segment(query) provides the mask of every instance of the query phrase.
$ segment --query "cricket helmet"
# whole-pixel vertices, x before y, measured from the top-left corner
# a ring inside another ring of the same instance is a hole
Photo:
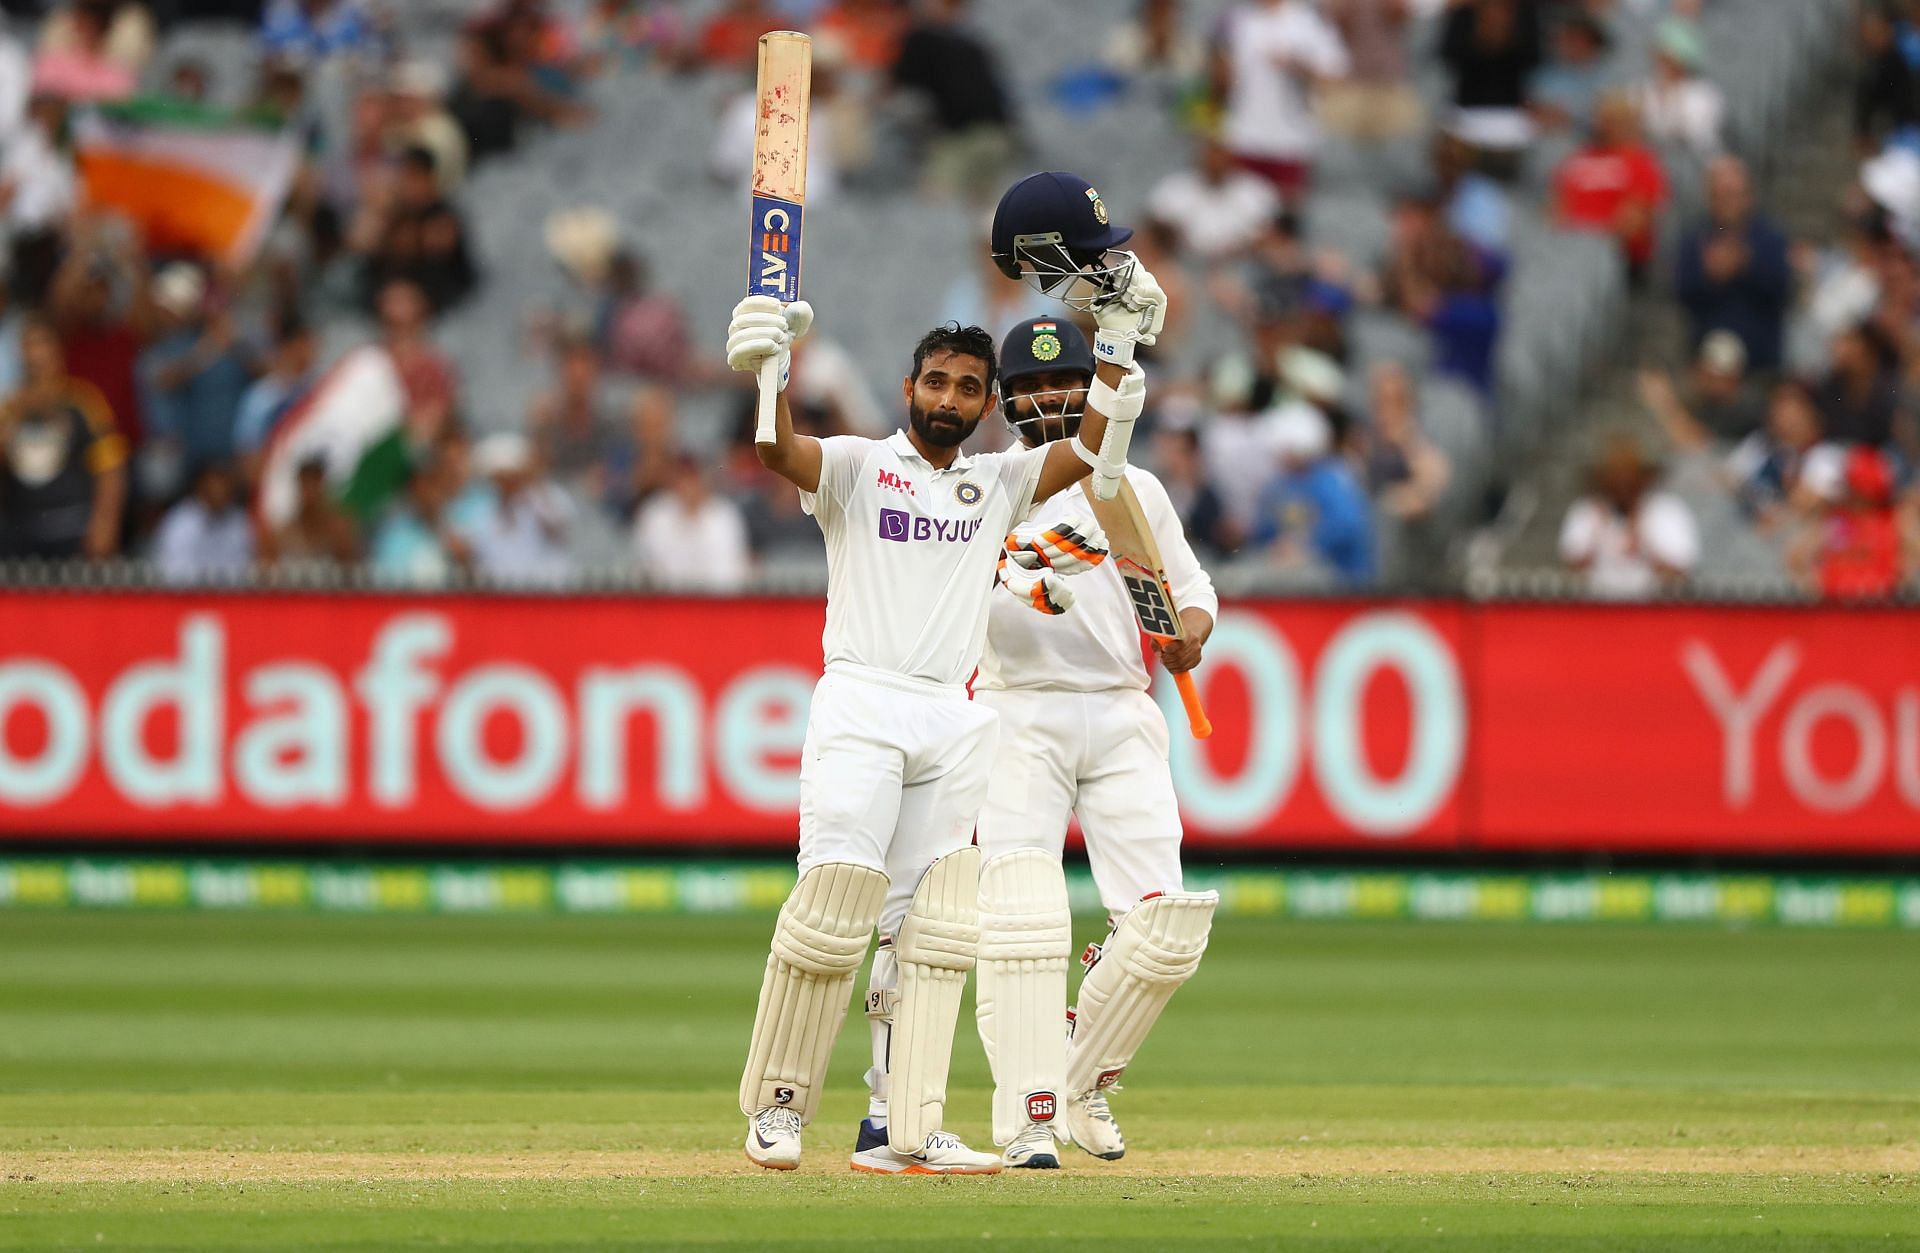
[[[1029,447],[1076,434],[1084,413],[1086,393],[1094,374],[1095,362],[1091,346],[1078,325],[1064,318],[1040,317],[1017,323],[1006,335],[1000,348],[1000,386],[1004,419]],[[1011,384],[1030,377],[1063,371],[1073,372],[1085,376],[1077,386],[1063,390],[1021,391],[1019,396],[1028,403],[1024,417]]]
[[[1132,237],[1132,228],[1111,225],[1103,199],[1086,180],[1067,172],[1049,171],[1029,175],[1010,187],[996,207],[989,244],[997,267],[1010,278],[1026,282],[1075,308],[1086,309],[1124,287],[1133,259],[1108,255]]]

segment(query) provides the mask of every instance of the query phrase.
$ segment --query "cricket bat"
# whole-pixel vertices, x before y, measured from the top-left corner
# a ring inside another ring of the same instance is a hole
[[[1089,501],[1095,518],[1107,534],[1111,559],[1126,588],[1142,631],[1160,642],[1183,638],[1186,632],[1165,573],[1164,563],[1133,484],[1122,476],[1112,499],[1103,499],[1085,479],[1081,488]],[[1191,672],[1172,675],[1188,717],[1191,734],[1197,739],[1209,738],[1212,729]]]
[[[799,299],[802,227],[808,153],[811,40],[805,33],[775,30],[761,35],[758,42],[757,107],[751,194],[748,295],[768,295],[786,304]],[[755,439],[758,444],[774,444],[779,365],[777,358],[768,360],[759,373]]]

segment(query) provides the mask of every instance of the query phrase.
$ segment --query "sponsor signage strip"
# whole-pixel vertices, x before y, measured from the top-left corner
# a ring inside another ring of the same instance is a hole
[[[0,840],[486,846],[504,849],[738,846],[791,849],[808,702],[820,669],[821,604],[807,600],[565,597],[249,595],[12,590],[0,606]],[[1204,743],[1189,738],[1173,685],[1160,685],[1188,842],[1194,849],[1331,849],[1362,858],[1407,850],[1920,859],[1920,611],[1860,608],[1241,601],[1225,607],[1197,677],[1216,732]]]
[[[541,864],[413,864],[216,860],[25,858],[0,861],[0,908],[22,910],[71,908],[284,911],[386,914],[601,914],[646,915],[771,914],[784,901],[795,879],[792,867],[766,863],[623,864],[612,862]],[[1920,880],[1725,874],[1501,874],[1230,870],[1191,873],[1188,888],[1218,890],[1227,917],[1313,920],[1409,920],[1443,922],[1664,923],[1920,930]],[[1101,905],[1091,877],[1082,867],[1069,869],[1069,889],[1076,913],[1097,915]]]

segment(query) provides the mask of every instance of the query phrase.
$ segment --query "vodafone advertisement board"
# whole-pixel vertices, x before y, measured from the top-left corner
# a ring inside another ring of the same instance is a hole
[[[615,847],[717,843],[791,847],[807,703],[820,666],[818,601],[36,592],[0,596],[0,838]],[[1231,603],[1210,643],[1200,679],[1217,732],[1204,744],[1188,739],[1170,683],[1160,696],[1174,726],[1172,760],[1192,845],[1243,849],[1620,851],[1872,856],[1920,855],[1920,613],[1782,608],[1277,601]]]

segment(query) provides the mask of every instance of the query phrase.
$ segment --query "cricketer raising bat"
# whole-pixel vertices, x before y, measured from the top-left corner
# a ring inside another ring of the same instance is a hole
[[[1148,635],[1161,642],[1185,637],[1185,630],[1166,575],[1164,563],[1133,485],[1122,476],[1111,499],[1102,498],[1090,481],[1083,480],[1081,487],[1109,541],[1110,557],[1127,590],[1141,628]],[[1174,673],[1173,677],[1188,717],[1191,734],[1197,739],[1209,738],[1212,729],[1191,672]]]
[[[764,33],[758,40],[757,109],[751,195],[748,295],[766,295],[788,304],[800,298],[802,222],[807,168],[811,51],[810,36],[790,30]],[[775,443],[775,412],[781,366],[778,358],[769,358],[759,371],[756,443],[767,445]]]

